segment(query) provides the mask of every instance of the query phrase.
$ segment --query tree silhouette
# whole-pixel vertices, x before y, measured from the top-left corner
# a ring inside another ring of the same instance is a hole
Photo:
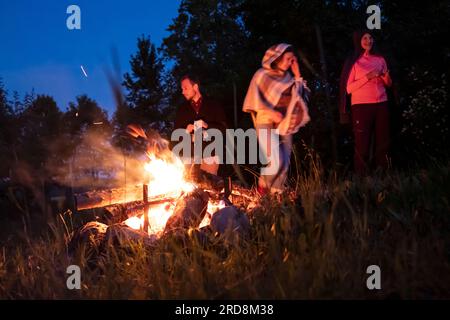
[[[63,117],[63,120],[67,129],[72,136],[79,135],[85,132],[91,128],[95,129],[96,128],[106,128],[110,125],[108,119],[107,114],[105,110],[98,106],[97,102],[91,99],[86,95],[81,95],[76,98],[76,103],[72,102],[69,103],[69,107]]]
[[[21,146],[24,157],[31,166],[36,169],[41,169],[44,167],[48,157],[51,156],[57,157],[57,154],[49,154],[49,150],[53,141],[58,139],[62,131],[62,113],[58,108],[56,103],[52,97],[47,95],[38,95],[29,107],[23,112],[24,121],[24,125],[22,129],[22,135],[23,141]]]
[[[131,73],[125,73],[124,76],[123,86],[127,89],[126,101],[128,106],[132,110],[131,114],[118,109],[120,116],[131,116],[130,122],[138,123],[145,127],[160,127],[160,122],[164,120],[164,116],[162,102],[164,92],[163,91],[161,81],[161,74],[163,66],[157,54],[155,47],[151,42],[150,38],[142,36],[137,41],[137,45],[138,49],[135,55],[132,55],[130,61],[131,69]]]
[[[11,148],[14,144],[15,132],[13,125],[13,111],[11,106],[8,100],[8,93],[5,87],[1,78],[0,79],[0,163],[0,176],[3,177],[8,175],[10,170],[12,157],[10,152]]]
[[[177,16],[168,28],[170,35],[163,40],[162,48],[165,59],[174,63],[171,71],[172,83],[176,85],[170,87],[171,104],[179,104],[182,99],[179,87],[179,81],[182,76],[189,73],[193,73],[200,79],[202,92],[222,101],[232,115],[233,99],[233,86],[237,87],[239,93],[243,97],[248,86],[247,80],[251,77],[255,64],[251,62],[249,53],[251,49],[248,45],[248,35],[242,21],[238,6],[241,1],[234,1],[214,0],[208,1],[188,0],[181,3]]]

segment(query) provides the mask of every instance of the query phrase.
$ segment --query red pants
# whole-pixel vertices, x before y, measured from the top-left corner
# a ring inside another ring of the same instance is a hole
[[[368,173],[370,166],[369,162],[371,138],[374,133],[375,145],[374,157],[376,166],[385,169],[388,167],[388,154],[390,139],[389,117],[388,102],[380,102],[382,103],[360,104],[352,105],[352,124],[355,141],[354,164],[355,171],[360,175],[365,175]]]

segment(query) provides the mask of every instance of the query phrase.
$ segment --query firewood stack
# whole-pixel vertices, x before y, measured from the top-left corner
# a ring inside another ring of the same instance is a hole
[[[166,238],[172,236],[177,237],[188,234],[188,230],[195,230],[197,236],[204,240],[206,237],[206,233],[214,235],[223,235],[225,241],[234,241],[238,238],[245,238],[248,234],[250,230],[250,225],[246,214],[233,205],[229,200],[226,200],[226,207],[217,211],[213,215],[207,212],[209,199],[220,199],[221,195],[213,190],[205,191],[199,187],[191,192],[185,194],[176,200],[175,208],[172,214],[166,223],[161,237]],[[154,246],[160,237],[145,232],[141,230],[132,229],[123,222],[115,223],[108,225],[94,221],[92,221],[79,228],[74,234],[69,245],[69,252],[74,252],[79,246],[83,245],[89,249],[90,254],[99,253],[108,246],[120,247],[122,248],[126,247],[131,243],[141,242],[148,247]],[[146,206],[142,201],[134,201],[130,211],[129,216],[137,215],[142,215]],[[199,229],[199,226],[206,214],[212,216],[209,226]],[[173,198],[165,199],[160,198],[148,200],[160,203],[162,201],[174,201]],[[242,189],[236,192],[239,197],[244,197]],[[245,197],[250,198],[249,194]],[[120,204],[126,207],[125,204]]]

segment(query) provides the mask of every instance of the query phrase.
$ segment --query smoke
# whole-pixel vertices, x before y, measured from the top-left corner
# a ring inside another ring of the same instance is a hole
[[[112,143],[112,138],[100,132],[94,131],[87,131],[80,140],[80,142],[75,145],[71,155],[62,161],[52,161],[51,157],[46,164],[46,171],[52,176],[53,180],[63,185],[81,189],[98,189],[120,187],[124,187],[143,183],[144,165],[148,159],[143,148],[137,143],[136,147],[136,151],[131,152],[122,150],[116,147]],[[50,154],[55,154],[58,150],[58,143],[54,142],[50,147]],[[130,143],[133,143],[131,136]]]
[[[85,132],[81,138],[73,144],[70,154],[62,163],[51,159],[46,164],[47,170],[58,183],[75,188],[91,190],[101,188],[127,187],[142,183],[145,179],[145,172],[144,165],[149,159],[149,154],[168,160],[173,159],[172,152],[168,149],[169,144],[167,140],[162,139],[158,132],[154,131],[145,132],[141,127],[134,125],[129,125],[126,133],[122,132],[120,136],[113,137],[112,133],[107,130],[97,130],[95,126]],[[113,48],[111,53],[113,64],[113,71],[105,66],[104,71],[109,83],[116,105],[117,110],[128,110],[126,100],[122,91],[121,80],[122,76],[118,56],[117,49]],[[68,139],[61,138],[49,145],[50,154],[58,154]],[[120,141],[121,148],[114,146],[113,141]]]

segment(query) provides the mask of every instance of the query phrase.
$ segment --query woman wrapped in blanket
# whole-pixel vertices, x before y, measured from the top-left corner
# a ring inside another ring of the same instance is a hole
[[[258,192],[262,195],[268,193],[282,192],[285,186],[292,148],[292,137],[300,128],[310,121],[307,105],[307,98],[310,91],[301,75],[298,62],[292,46],[288,44],[282,43],[273,46],[266,51],[262,61],[262,68],[257,70],[252,79],[243,106],[243,111],[251,113],[253,118],[258,138],[260,150],[269,162],[268,167],[262,168],[260,177],[258,181]]]

